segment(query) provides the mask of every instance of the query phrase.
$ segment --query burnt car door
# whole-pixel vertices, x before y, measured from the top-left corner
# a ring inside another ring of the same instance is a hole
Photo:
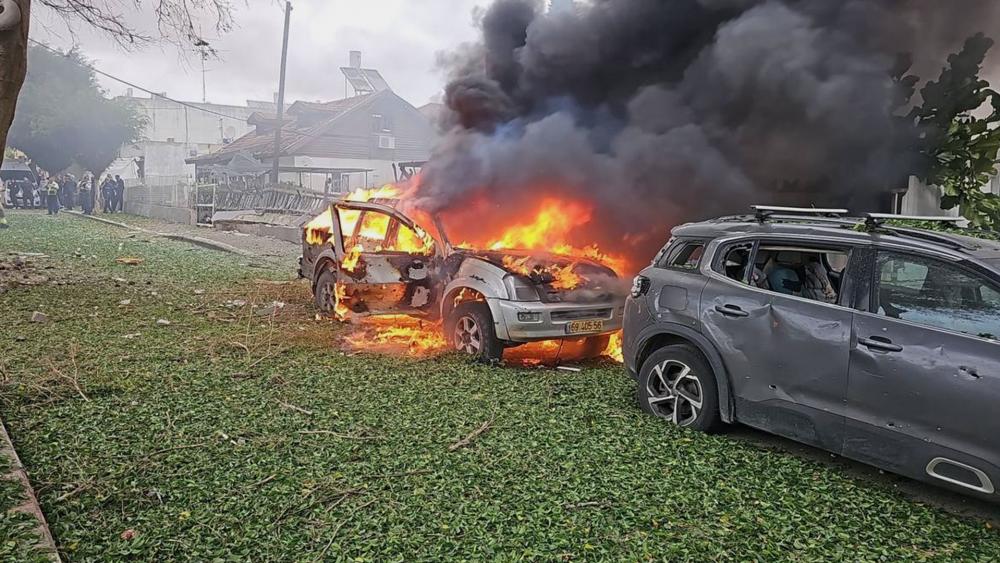
[[[397,313],[433,315],[437,309],[434,305],[440,297],[441,283],[437,275],[441,249],[428,234],[404,215],[391,207],[382,204],[345,202],[333,205],[334,234],[338,263],[339,301],[355,314],[374,314]]]
[[[899,249],[880,248],[872,263],[871,297],[856,315],[850,368],[845,455],[916,478],[954,486],[988,497],[994,494],[1000,475],[1000,419],[995,412],[1000,399],[1000,281],[996,275],[969,263]]]
[[[836,452],[840,451],[843,438],[843,403],[846,393],[852,317],[854,248],[836,242],[824,243],[797,239],[761,238],[749,246],[747,240],[732,241],[720,246],[712,266],[711,279],[703,294],[701,313],[703,330],[716,345],[726,365],[731,381],[737,419],[742,423]]]

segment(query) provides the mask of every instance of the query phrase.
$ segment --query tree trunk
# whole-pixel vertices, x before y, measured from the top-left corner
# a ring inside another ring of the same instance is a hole
[[[7,136],[13,120],[18,96],[25,79],[27,67],[28,36],[30,17],[30,0],[0,0],[3,10],[0,14],[0,148],[6,147]],[[0,151],[0,165],[3,161],[3,153]]]

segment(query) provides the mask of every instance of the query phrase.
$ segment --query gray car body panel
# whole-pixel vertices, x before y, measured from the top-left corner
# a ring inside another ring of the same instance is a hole
[[[731,219],[679,226],[672,233],[676,239],[707,241],[699,273],[703,289],[697,300],[691,299],[692,273],[651,266],[639,274],[651,280],[647,293],[626,303],[623,348],[627,370],[635,377],[652,344],[667,335],[667,342],[687,341],[701,350],[714,370],[720,393],[721,416],[726,422],[740,422],[821,447],[888,470],[1000,503],[995,489],[1000,485],[1000,418],[992,414],[1000,401],[1000,342],[870,313],[856,305],[877,288],[873,270],[864,270],[879,249],[905,252],[964,267],[1000,288],[1000,243],[934,233],[927,238],[862,232],[847,224],[808,223],[761,223]],[[720,250],[735,241],[760,239],[848,247],[856,254],[846,275],[857,295],[842,295],[841,304],[828,304],[761,289],[729,279],[711,268]],[[871,350],[859,340],[880,336],[903,348],[900,353]],[[747,316],[726,316],[720,309],[737,305]],[[687,288],[689,299],[678,298],[679,287]]]

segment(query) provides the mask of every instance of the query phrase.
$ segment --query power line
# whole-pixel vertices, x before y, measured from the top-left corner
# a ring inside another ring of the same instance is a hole
[[[91,65],[82,61],[78,61],[81,65],[86,67],[98,74],[119,82],[133,88],[151,95],[177,104],[191,109],[233,120],[244,122],[245,118],[228,115],[168,97],[162,94],[148,89],[118,77],[102,71]],[[65,54],[41,42],[29,37],[30,42],[54,54],[65,57]]]

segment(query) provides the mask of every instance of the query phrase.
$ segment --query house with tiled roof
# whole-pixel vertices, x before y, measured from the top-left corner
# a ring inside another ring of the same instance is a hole
[[[329,102],[294,102],[281,119],[280,182],[319,192],[326,191],[328,187],[337,192],[382,185],[395,179],[394,163],[427,160],[436,137],[435,129],[430,120],[416,108],[388,88]],[[216,151],[187,159],[188,163],[196,166],[199,177],[224,168],[240,156],[241,161],[255,160],[268,168],[273,164],[275,128],[279,126],[276,115],[265,112],[253,112],[246,120],[253,130]]]

